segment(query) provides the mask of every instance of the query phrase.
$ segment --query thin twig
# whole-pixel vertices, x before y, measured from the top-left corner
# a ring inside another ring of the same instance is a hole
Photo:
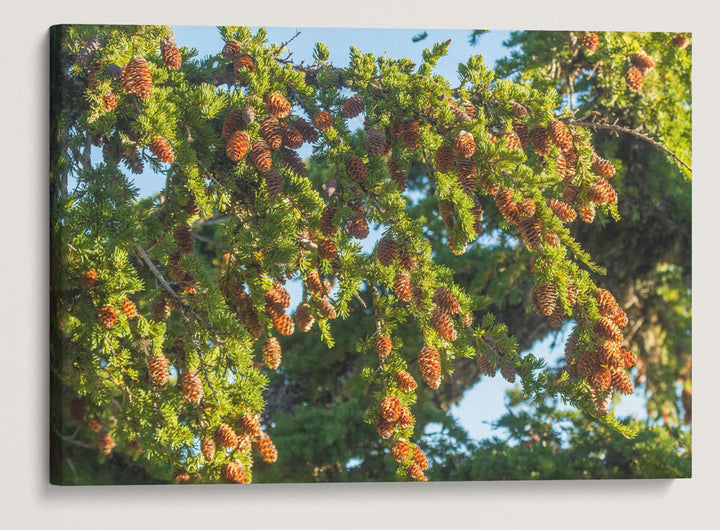
[[[691,173],[692,173],[691,167],[672,151],[663,144],[636,130],[614,124],[578,121],[572,120],[568,120],[567,124],[589,128],[596,130],[609,130],[609,131],[626,133],[639,138],[649,143],[655,147],[664,151],[671,156]]]

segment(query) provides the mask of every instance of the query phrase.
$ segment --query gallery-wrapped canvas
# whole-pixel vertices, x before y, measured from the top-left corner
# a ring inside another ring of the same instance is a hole
[[[51,28],[50,94],[51,290],[50,425],[51,481],[56,484],[104,484],[490,480],[689,477],[691,473],[691,35],[683,33],[633,33],[594,31],[516,31],[62,25]]]

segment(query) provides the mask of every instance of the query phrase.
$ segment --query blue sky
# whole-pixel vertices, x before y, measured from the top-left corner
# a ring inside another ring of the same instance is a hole
[[[394,57],[407,56],[416,62],[420,61],[423,50],[436,42],[452,39],[448,54],[439,61],[435,72],[444,76],[452,82],[457,80],[457,63],[465,62],[472,54],[482,54],[491,67],[498,58],[505,56],[508,51],[501,43],[509,37],[510,31],[493,31],[480,37],[477,46],[469,46],[469,30],[428,30],[428,38],[418,43],[412,42],[412,37],[421,33],[423,29],[304,28],[284,27],[267,28],[269,41],[278,43],[287,41],[300,29],[301,33],[289,46],[294,62],[312,62],[312,48],[317,41],[325,42],[330,50],[330,61],[336,66],[343,67],[348,65],[350,45],[354,45],[362,51]],[[472,438],[478,440],[503,433],[493,428],[493,424],[505,411],[505,391],[513,386],[498,375],[494,378],[483,377],[481,381],[468,391],[458,405],[453,405],[451,411]],[[216,27],[208,26],[173,26],[178,45],[196,49],[201,57],[217,54],[223,48],[223,41]],[[551,367],[564,355],[564,342],[571,329],[567,326],[557,334],[535,344],[532,349],[534,355],[544,358]],[[632,414],[640,418],[646,418],[642,396],[637,394],[623,398],[615,410],[619,415]],[[135,179],[142,195],[153,194],[160,190],[165,181],[165,177],[147,172]],[[377,238],[378,231],[373,230],[368,238],[363,242],[366,249],[372,249]],[[290,292],[295,304],[300,297],[300,287],[290,286]],[[641,394],[642,387],[635,390]]]

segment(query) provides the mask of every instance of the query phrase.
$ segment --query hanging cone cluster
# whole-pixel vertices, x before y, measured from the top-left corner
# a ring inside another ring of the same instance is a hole
[[[290,102],[281,94],[277,92],[274,92],[267,96],[265,100],[267,106],[268,112],[277,118],[283,118],[289,116],[291,108]]]
[[[421,350],[418,356],[418,365],[425,381],[431,389],[436,389],[439,387],[441,378],[441,361],[439,351],[435,348],[430,346],[424,345]]]
[[[610,385],[612,381],[612,375],[609,369],[605,367],[600,367],[592,376],[590,379],[590,383],[596,391],[603,392],[609,389]]]
[[[216,445],[213,439],[208,437],[203,439],[201,443],[201,451],[206,461],[212,461],[215,455],[216,451]]]
[[[612,178],[615,174],[616,171],[614,165],[609,161],[599,157],[595,157],[591,165],[591,169],[596,173],[601,176],[607,179]]]
[[[538,154],[542,156],[547,156],[550,151],[550,143],[546,128],[538,125],[536,125],[528,132],[528,139]]]
[[[194,239],[192,230],[190,226],[186,224],[179,224],[174,231],[174,237],[180,251],[184,254],[189,254],[193,253],[194,245]]]
[[[163,386],[167,383],[169,375],[169,360],[162,354],[156,354],[148,359],[147,364],[148,373],[154,386]]]
[[[417,383],[413,377],[408,371],[402,370],[396,374],[396,381],[398,388],[404,392],[410,392],[414,391],[417,387]]]
[[[282,351],[279,342],[274,337],[269,337],[262,347],[263,359],[266,365],[275,371],[279,366],[281,362],[281,357]]]
[[[193,371],[185,372],[182,376],[180,382],[182,394],[184,401],[190,403],[199,403],[204,395],[201,379],[197,372]]]
[[[396,185],[401,192],[405,190],[407,186],[407,174],[405,169],[401,165],[400,161],[395,158],[391,158],[388,162],[388,167],[389,175],[391,179]]]
[[[570,204],[556,199],[548,199],[548,206],[553,212],[563,223],[571,222],[576,219],[577,214]]]
[[[535,215],[536,206],[534,202],[531,198],[525,198],[518,202],[516,206],[518,214],[522,218],[529,218]]]
[[[642,50],[633,54],[630,59],[632,64],[640,69],[643,76],[646,75],[655,68],[656,64],[654,60],[644,51]]]
[[[323,317],[330,319],[335,319],[337,315],[334,307],[328,299],[322,299],[317,302],[317,306],[318,310]]]
[[[347,229],[350,236],[356,239],[365,239],[369,234],[369,226],[365,217],[364,209],[351,214],[348,218]]]
[[[87,290],[91,288],[95,285],[97,278],[97,273],[94,269],[90,269],[81,275],[78,283],[81,289]]]
[[[293,151],[286,151],[282,154],[283,166],[291,171],[295,176],[303,178],[307,178],[307,169],[303,161],[297,153]]]
[[[679,49],[685,49],[690,44],[690,40],[688,37],[681,34],[677,34],[671,41],[673,45]]]
[[[303,144],[304,140],[303,136],[298,129],[293,126],[289,126],[283,131],[282,138],[282,144],[290,149],[299,149]]]
[[[338,250],[336,245],[334,241],[330,239],[322,239],[318,241],[318,255],[323,259],[330,260],[335,258],[338,254]]]
[[[595,218],[596,212],[594,204],[591,202],[586,204],[578,206],[578,211],[583,222],[587,223],[589,224],[593,222]]]
[[[297,308],[295,312],[295,321],[299,328],[301,332],[306,332],[310,330],[314,322],[314,318],[310,311],[310,306],[307,304],[300,304]]]
[[[162,162],[171,163],[175,160],[175,153],[168,140],[162,137],[157,137],[150,143],[150,149],[153,155]]]
[[[597,177],[595,183],[588,188],[588,198],[592,201],[598,204],[617,204],[617,193],[609,182],[602,177]]]
[[[358,96],[353,96],[344,102],[341,113],[341,117],[348,119],[354,118],[360,114],[364,109],[364,105],[362,100]]]
[[[541,225],[540,221],[535,217],[521,219],[519,223],[519,229],[522,239],[529,250],[534,251],[539,250],[542,242]]]
[[[599,362],[596,353],[591,351],[586,351],[580,355],[576,363],[577,374],[586,379],[596,372],[599,367]]]
[[[403,428],[411,427],[413,425],[414,419],[410,410],[407,406],[401,405],[399,410],[399,414],[396,423],[398,427]]]
[[[224,139],[228,139],[237,131],[242,130],[245,126],[245,122],[243,116],[243,110],[239,109],[234,109],[229,112],[222,125],[221,132]]]
[[[333,125],[332,117],[328,111],[324,110],[316,115],[313,120],[314,125],[317,130],[321,132],[324,132],[331,128]]]
[[[152,76],[148,62],[141,57],[134,57],[125,67],[121,79],[121,86],[124,91],[135,95],[141,99],[145,99],[149,98],[153,88]]]
[[[376,422],[376,430],[379,436],[383,439],[389,439],[393,435],[394,429],[394,423],[385,419],[381,415]]]
[[[160,47],[161,51],[161,55],[164,65],[170,70],[178,70],[182,63],[182,59],[181,54],[178,48],[173,34],[169,33],[163,40]]]
[[[263,173],[268,172],[272,166],[272,161],[270,149],[267,143],[263,140],[256,140],[252,145],[250,156],[253,163],[257,169],[259,171]]]
[[[100,309],[98,315],[98,319],[101,326],[106,329],[110,329],[114,326],[117,321],[118,317],[118,311],[114,307],[110,305],[106,305]]]
[[[495,201],[499,211],[508,222],[515,224],[519,223],[519,214],[517,206],[512,197],[515,190],[507,188],[509,189],[504,189],[495,194]]]

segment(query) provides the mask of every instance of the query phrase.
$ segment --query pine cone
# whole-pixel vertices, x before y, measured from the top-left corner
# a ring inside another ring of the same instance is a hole
[[[181,378],[181,388],[184,401],[190,403],[190,402],[199,403],[204,395],[201,378],[196,371],[190,371],[184,373]]]
[[[393,346],[390,337],[383,335],[377,337],[374,342],[376,352],[381,359],[387,358],[391,351]]]
[[[87,290],[93,287],[96,282],[97,278],[97,272],[93,269],[91,269],[83,273],[78,282],[81,289]]]
[[[529,218],[534,216],[536,208],[534,201],[530,198],[524,198],[516,204],[517,210],[520,217],[525,218]]]
[[[562,150],[568,149],[573,146],[573,142],[572,137],[568,128],[562,121],[553,121],[548,125],[547,132],[550,139],[556,146]]]
[[[304,141],[311,144],[316,143],[319,139],[319,134],[315,127],[302,118],[297,118],[294,123],[294,127],[300,132]]]
[[[599,37],[597,33],[591,32],[586,32],[581,38],[581,44],[584,49],[589,52],[593,52],[597,50],[599,46]]]
[[[140,152],[135,145],[131,148],[127,147],[123,150],[122,155],[123,160],[127,168],[134,174],[142,174],[144,170],[144,164],[141,158]]]
[[[162,59],[165,66],[170,70],[178,70],[182,63],[182,57],[175,40],[174,35],[171,33],[165,36],[160,46]]]
[[[389,175],[391,179],[396,185],[401,192],[405,191],[407,184],[407,175],[406,171],[402,167],[398,159],[393,158],[388,161],[388,165]]]
[[[381,156],[384,152],[385,146],[387,139],[383,132],[373,127],[370,127],[367,132],[366,143],[366,150],[370,156]]]
[[[564,223],[571,222],[575,219],[577,215],[574,209],[567,203],[554,199],[548,199],[548,206],[560,220]]]
[[[367,169],[363,160],[359,157],[354,156],[346,160],[345,164],[346,170],[348,177],[356,182],[361,183],[365,182],[367,175]]]
[[[565,353],[566,363],[569,368],[574,367],[575,363],[575,356],[577,351],[579,336],[574,334],[568,338],[565,347]]]
[[[628,369],[635,365],[637,358],[635,354],[630,350],[626,348],[621,348],[620,352],[620,356],[622,365],[622,367]]]
[[[253,438],[260,436],[262,432],[260,420],[260,415],[256,414],[244,413],[240,418],[239,423],[241,430],[249,436]]]
[[[317,114],[313,120],[313,122],[318,131],[324,132],[331,128],[333,124],[332,118],[329,112],[324,110]]]
[[[234,430],[228,425],[223,423],[217,429],[215,433],[215,437],[219,445],[225,448],[233,450],[237,447],[237,436]]]
[[[557,293],[555,287],[549,283],[542,283],[534,290],[534,301],[536,301],[536,305],[535,310],[539,316],[550,316],[555,310],[557,306]]]
[[[522,149],[522,143],[520,138],[514,130],[513,130],[503,132],[503,137],[507,138],[507,144],[506,149],[509,150],[518,149]]]
[[[226,41],[222,51],[222,55],[228,59],[232,60],[236,58],[241,50],[241,46],[239,42],[234,40],[230,39]]]
[[[610,183],[602,177],[597,177],[595,184],[591,185],[588,191],[588,198],[592,201],[598,204],[613,204],[617,203],[617,194]]]
[[[601,316],[612,317],[620,308],[614,296],[608,291],[604,289],[596,289],[593,294],[598,304]]]
[[[420,481],[427,481],[427,477],[424,474],[421,467],[417,463],[413,463],[408,469],[408,475],[415,480]]]
[[[224,482],[229,483],[244,483],[247,479],[247,474],[245,469],[239,460],[226,463],[221,467],[221,477]]]
[[[535,217],[521,219],[519,223],[519,230],[522,238],[528,249],[532,251],[535,251],[539,249],[541,245],[541,222]]]
[[[102,47],[103,43],[102,37],[98,35],[91,38],[80,50],[75,57],[75,64],[79,66],[87,66],[98,50]]]
[[[600,367],[594,374],[589,381],[591,385],[596,391],[603,392],[609,389],[609,387],[612,381],[612,377],[611,373],[609,369],[605,367]]]
[[[262,347],[263,359],[266,365],[275,371],[279,366],[281,362],[281,355],[282,353],[280,343],[273,337],[269,337]]]
[[[671,43],[679,49],[683,49],[690,45],[690,39],[682,34],[678,34],[672,39]]]
[[[364,109],[364,105],[362,100],[358,96],[353,96],[344,102],[341,113],[341,117],[348,119],[354,118],[360,114]]]
[[[568,302],[571,307],[575,305],[577,301],[577,289],[574,282],[572,280],[568,282],[566,293],[566,297]]]
[[[457,314],[460,310],[459,302],[453,293],[445,286],[440,286],[436,291],[433,297],[433,302],[444,311],[450,314]]]
[[[288,169],[296,176],[302,178],[307,178],[307,169],[302,159],[296,152],[292,151],[285,151],[282,155],[283,167]]]
[[[401,405],[399,409],[399,414],[396,423],[399,428],[407,428],[412,426],[414,421],[413,415],[410,410],[407,406]]]
[[[435,169],[441,173],[449,173],[453,168],[455,161],[455,156],[452,148],[448,145],[442,145],[437,150],[435,156]]]
[[[385,267],[391,266],[395,260],[397,251],[397,244],[391,237],[385,237],[378,242],[377,249],[377,257],[380,264]]]
[[[140,57],[134,57],[125,67],[121,79],[121,86],[124,91],[135,95],[141,99],[148,99],[153,89],[152,77],[149,65],[146,60]]]
[[[431,389],[436,389],[439,387],[441,379],[441,360],[439,351],[435,348],[425,345],[424,344],[418,356],[418,365],[425,381]]]
[[[447,227],[451,229],[455,226],[454,215],[454,206],[452,202],[448,201],[440,200],[438,207],[440,216]]]
[[[338,256],[338,251],[337,247],[335,243],[332,239],[319,239],[318,242],[318,254],[322,259],[331,260]]]
[[[335,319],[337,315],[334,306],[326,299],[322,299],[317,302],[317,306],[318,310],[323,317],[330,319]]]
[[[517,135],[520,140],[523,149],[528,145],[529,141],[529,133],[526,122],[513,121],[513,130]]]
[[[350,236],[356,239],[365,239],[369,234],[369,227],[363,211],[359,211],[350,215],[347,222],[347,229]]]
[[[420,448],[416,446],[413,452],[413,459],[416,464],[424,471],[429,468],[429,463],[425,454]]]
[[[622,333],[617,325],[613,321],[613,320],[607,317],[601,317],[596,324],[594,329],[596,334],[601,337],[608,340],[618,342],[622,342]]]
[[[637,66],[633,66],[627,69],[625,74],[625,78],[628,88],[633,91],[637,92],[641,90],[644,83],[644,80],[642,72]]]
[[[117,104],[117,98],[111,90],[107,90],[103,95],[103,109],[107,112],[109,112],[116,108]]]
[[[559,330],[563,327],[565,317],[564,312],[562,305],[558,302],[554,311],[548,318],[548,322],[550,326],[553,330]]]
[[[643,76],[653,70],[656,65],[654,60],[644,51],[640,51],[633,54],[630,59],[633,65],[640,69]]]
[[[394,396],[385,396],[382,400],[380,404],[379,409],[381,414],[384,419],[390,422],[394,422],[398,419],[400,412],[400,408],[401,404],[398,398]]]
[[[153,384],[158,387],[163,386],[167,383],[169,374],[169,360],[162,354],[156,354],[148,359],[147,364],[148,373]]]
[[[624,370],[620,369],[611,370],[611,385],[615,390],[621,394],[626,395],[633,394],[634,390],[633,385],[630,379],[627,375]]]
[[[410,392],[414,391],[417,387],[417,383],[410,373],[404,370],[402,370],[396,374],[396,381],[399,389],[405,392]]]
[[[411,445],[407,441],[403,440],[397,440],[393,445],[391,449],[391,453],[395,461],[399,463],[404,462],[409,457],[412,449]]]
[[[619,343],[610,341],[604,341],[598,350],[598,360],[601,366],[606,366],[610,368],[616,368],[622,365],[622,360],[620,354],[620,347]]]
[[[185,254],[192,254],[194,247],[194,241],[192,229],[188,224],[179,224],[174,231],[174,237],[180,251]]]
[[[272,116],[270,116],[261,122],[260,127],[260,132],[264,140],[266,141],[269,148],[275,150],[279,149],[283,143],[282,131],[278,119]]]
[[[114,307],[110,305],[106,305],[100,309],[98,315],[98,319],[100,324],[103,328],[110,329],[114,326],[117,321],[118,317],[118,311]]]
[[[387,421],[383,417],[379,417],[376,423],[376,430],[379,436],[384,439],[389,439],[392,435],[394,431],[394,426],[393,422]]]
[[[216,446],[214,440],[211,438],[204,438],[201,443],[201,451],[206,461],[212,461],[215,455],[216,451]]]
[[[109,455],[112,451],[116,444],[111,434],[106,430],[100,430],[97,434],[96,442],[97,446],[101,453],[105,455]]]
[[[477,184],[477,167],[474,161],[469,158],[459,159],[457,166],[457,175],[458,183],[463,192],[471,196],[473,195]]]
[[[172,163],[175,159],[175,154],[173,149],[169,143],[165,138],[161,137],[156,137],[150,145],[150,149],[153,155],[157,158],[162,162],[168,163]]]
[[[86,410],[84,402],[80,398],[76,398],[71,400],[69,404],[71,422],[76,426],[80,426],[84,423],[85,415],[85,410]]]
[[[528,132],[528,138],[538,154],[542,156],[547,156],[550,151],[550,144],[546,128],[538,125],[536,125]]]
[[[283,118],[289,116],[291,109],[291,104],[283,95],[277,92],[274,92],[266,97],[265,100],[268,112],[277,118]]]
[[[527,115],[528,113],[527,109],[525,106],[513,101],[511,104],[514,116],[517,117],[523,117]]]
[[[400,138],[402,142],[407,149],[414,150],[419,146],[420,137],[419,134],[419,123],[415,120],[406,120],[401,124]]]
[[[616,171],[614,165],[609,161],[599,157],[596,157],[593,161],[591,165],[592,170],[599,175],[603,177],[608,179],[614,176]]]
[[[263,140],[256,140],[252,145],[250,156],[254,165],[256,166],[257,170],[263,173],[270,171],[272,164],[272,160],[269,145]]]
[[[519,223],[520,217],[516,204],[513,200],[512,197],[514,190],[507,188],[499,191],[495,196],[495,201],[499,211],[508,222],[515,224]]]
[[[288,126],[283,133],[282,137],[282,141],[283,145],[290,149],[298,149],[302,146],[304,141],[303,136],[298,129],[293,126]]]
[[[275,327],[279,333],[286,336],[291,335],[294,331],[294,323],[291,317],[288,315],[283,314],[273,318],[273,323]]]
[[[595,206],[592,202],[587,203],[578,207],[578,211],[583,222],[590,224],[594,221],[596,213]]]
[[[228,114],[222,124],[221,132],[224,139],[229,139],[235,132],[243,129],[246,125],[243,116],[243,110],[239,109],[232,109]],[[249,143],[249,137],[248,139],[248,145]]]
[[[473,217],[473,228],[476,234],[480,234],[482,231],[482,223],[484,212],[482,207],[476,198],[473,206],[470,211]]]
[[[406,301],[410,301],[412,297],[410,286],[410,276],[405,273],[397,273],[394,279],[394,290],[397,297],[401,300]]]
[[[622,308],[618,308],[618,310],[612,317],[612,318],[616,325],[620,328],[624,328],[628,323],[628,318],[626,312]]]
[[[559,237],[557,234],[553,233],[546,233],[543,237],[544,240],[547,245],[554,247],[559,247],[561,242]]]
[[[234,76],[241,78],[240,85],[247,85],[249,80],[243,74],[246,72],[250,73],[255,72],[255,67],[253,58],[249,55],[243,54],[237,57],[234,62],[233,66]]]
[[[310,306],[307,304],[300,304],[297,308],[295,312],[295,320],[301,332],[305,332],[309,331],[312,326],[314,322],[314,318],[310,312]]]
[[[137,317],[137,310],[135,305],[131,300],[126,299],[122,303],[120,307],[120,311],[127,317],[125,318],[132,319]]]
[[[89,427],[93,432],[97,433],[102,429],[102,425],[101,421],[97,418],[92,418],[87,421],[88,428]]]
[[[276,447],[269,436],[264,431],[254,443],[256,451],[259,453],[264,462],[269,463],[273,463],[277,461],[278,453]]]
[[[274,200],[278,200],[281,198],[284,187],[283,177],[280,172],[276,170],[273,170],[265,174],[265,188],[266,192],[270,198]]]
[[[153,301],[151,305],[151,318],[156,322],[161,322],[165,320],[169,317],[170,313],[170,307],[168,302],[166,298],[162,297]]]
[[[478,355],[476,360],[476,364],[481,374],[493,377],[496,375],[497,367],[490,361],[488,356],[484,353]]]
[[[324,287],[319,275],[316,270],[311,270],[307,275],[305,282],[306,287],[313,296],[320,297],[324,296],[328,294],[328,290]]]
[[[191,479],[190,475],[185,468],[181,468],[174,471],[172,477],[173,481],[179,483],[185,482],[189,482]]]
[[[454,149],[458,156],[465,158],[471,157],[475,151],[475,142],[472,134],[462,129],[456,136],[454,140]]]
[[[576,370],[579,376],[583,378],[588,378],[598,370],[599,364],[596,354],[590,351],[586,351],[580,355],[581,356],[577,359]]]

